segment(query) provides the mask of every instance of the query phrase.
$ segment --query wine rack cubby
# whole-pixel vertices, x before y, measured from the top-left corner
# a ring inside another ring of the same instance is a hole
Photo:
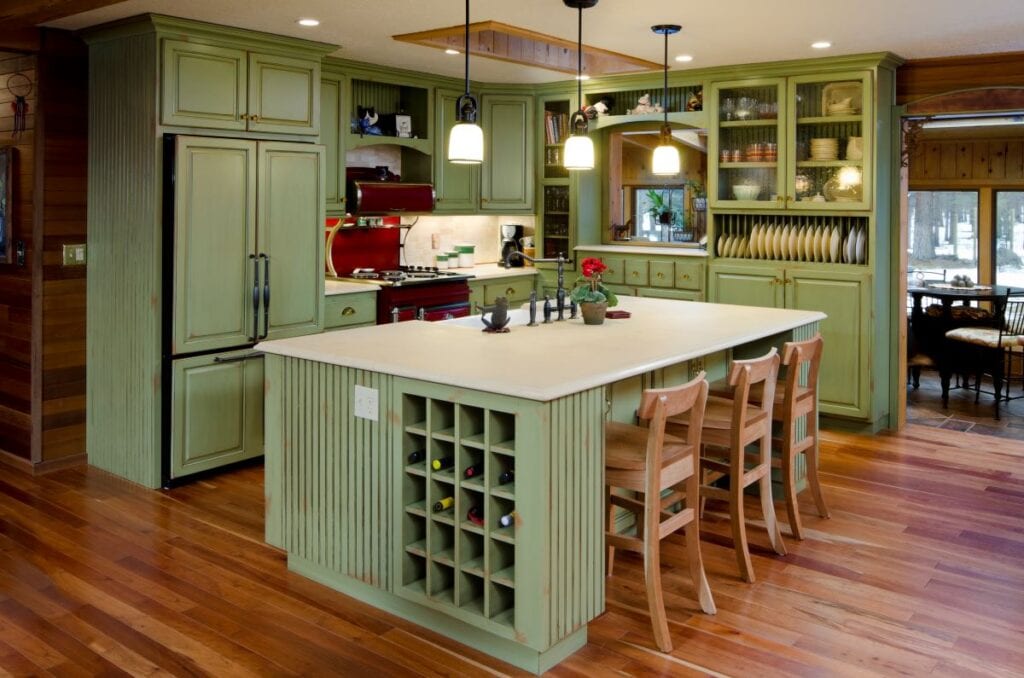
[[[866,264],[868,256],[869,219],[865,217],[845,216],[815,216],[771,214],[717,214],[715,218],[715,241],[713,251],[718,258],[751,259],[858,265]]]
[[[401,572],[399,584],[405,592],[511,630],[515,621],[516,503],[514,476],[516,451],[516,417],[512,413],[406,393],[402,398],[402,463]]]

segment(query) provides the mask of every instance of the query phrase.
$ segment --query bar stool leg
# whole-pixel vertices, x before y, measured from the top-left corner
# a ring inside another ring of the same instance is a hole
[[[666,618],[661,580],[660,555],[660,539],[656,530],[649,530],[644,543],[644,575],[651,619],[656,643],[660,650],[667,653],[672,651],[672,643]]]
[[[611,501],[612,487],[605,487],[605,499],[607,523],[606,534],[611,534],[615,532],[615,508]],[[615,553],[615,546],[607,545],[606,570],[606,576],[612,576],[613,572]]]
[[[731,525],[735,552],[740,573],[745,582],[754,583],[755,577],[749,553],[749,548],[746,535],[744,510],[743,491],[739,481],[730,479],[729,498]]]
[[[708,581],[704,570],[700,548],[699,516],[695,513],[694,520],[684,527],[690,573],[701,609],[708,614],[716,614],[716,608]],[[699,509],[694,504],[700,505],[703,500],[697,499],[700,495],[700,481],[696,472],[685,481],[686,501],[686,506],[696,511]]]
[[[783,442],[781,454],[781,473],[783,484],[783,489],[790,530],[793,537],[799,540],[804,540],[797,497],[794,462],[796,455],[792,450],[793,446],[793,438],[792,434],[793,422],[785,422],[784,424],[789,430],[783,437]]]
[[[758,481],[763,515],[772,549],[779,555],[783,555],[787,553],[783,540],[780,528],[775,513],[772,496],[770,465],[771,445],[770,432],[760,439],[762,463],[766,465],[768,470]]]
[[[809,436],[813,436],[814,441],[813,445],[804,451],[806,462],[806,468],[808,484],[817,508],[819,516],[830,519],[830,513],[824,498],[819,478],[819,460],[820,462],[817,412],[815,408],[807,417],[807,432]]]

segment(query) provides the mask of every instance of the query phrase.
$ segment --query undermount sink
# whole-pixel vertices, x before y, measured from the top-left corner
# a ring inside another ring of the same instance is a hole
[[[480,314],[443,321],[445,324],[479,329],[483,330],[485,327],[481,320]],[[525,326],[529,324],[529,309],[524,307],[524,308],[509,310],[510,323],[506,327]],[[538,322],[541,321],[539,309],[538,310]]]

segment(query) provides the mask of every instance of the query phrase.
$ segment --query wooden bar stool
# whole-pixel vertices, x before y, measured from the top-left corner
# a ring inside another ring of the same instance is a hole
[[[782,363],[787,367],[786,380],[779,380],[773,412],[773,419],[781,423],[781,438],[776,440],[779,452],[778,463],[781,469],[785,500],[792,535],[798,539],[803,539],[797,496],[795,473],[795,462],[799,454],[804,454],[806,461],[806,472],[808,485],[820,516],[826,518],[830,516],[821,488],[818,475],[819,459],[818,408],[817,388],[820,363],[823,347],[823,338],[818,334],[810,340],[784,343]],[[797,439],[797,425],[799,418],[806,416],[806,429],[802,438]],[[804,365],[807,365],[807,386],[799,386],[799,375]]]
[[[606,424],[606,458],[605,479],[608,522],[606,532],[608,575],[612,575],[615,547],[643,554],[645,584],[656,644],[664,652],[671,652],[672,646],[665,613],[660,570],[660,540],[684,527],[690,574],[703,612],[714,614],[716,610],[701,559],[699,537],[697,457],[708,386],[703,371],[695,379],[679,387],[643,391],[638,417],[646,422],[646,427],[610,422]],[[636,537],[615,532],[614,506],[622,507],[636,514]],[[688,412],[689,430],[685,440],[664,434],[668,417],[681,417]],[[613,493],[613,487],[643,494],[642,499],[621,496]],[[673,513],[668,509],[684,500],[687,506]],[[671,492],[662,498],[662,493],[670,488]]]
[[[700,463],[702,503],[705,496],[728,501],[735,552],[740,573],[744,580],[751,583],[755,581],[746,534],[743,495],[746,487],[758,482],[763,514],[771,546],[778,555],[785,555],[786,551],[773,506],[771,487],[771,428],[779,361],[777,350],[773,347],[770,352],[761,358],[733,361],[727,382],[732,389],[732,398],[709,397],[704,417]],[[667,429],[670,433],[680,435],[688,432],[689,423],[677,418],[671,418]],[[729,487],[725,489],[709,484],[728,476]],[[753,444],[760,446],[757,453],[748,455],[745,448]]]

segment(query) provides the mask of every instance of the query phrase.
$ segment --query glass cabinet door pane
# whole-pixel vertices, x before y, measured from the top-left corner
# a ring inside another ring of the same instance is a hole
[[[753,80],[741,83],[724,83],[716,87],[713,103],[717,108],[718,157],[710,158],[717,180],[717,186],[713,197],[717,203],[736,203],[759,207],[777,206],[777,198],[782,192],[783,176],[780,172],[779,152],[784,146],[784,134],[781,122],[784,118],[783,80]]]
[[[570,249],[570,193],[568,185],[544,186],[543,208],[543,237],[542,250],[537,255],[546,258],[554,258],[560,253],[568,256]]]
[[[791,126],[786,201],[789,208],[828,209],[864,209],[870,205],[871,126],[865,122],[871,119],[870,72],[791,78],[789,89],[789,101]]]

